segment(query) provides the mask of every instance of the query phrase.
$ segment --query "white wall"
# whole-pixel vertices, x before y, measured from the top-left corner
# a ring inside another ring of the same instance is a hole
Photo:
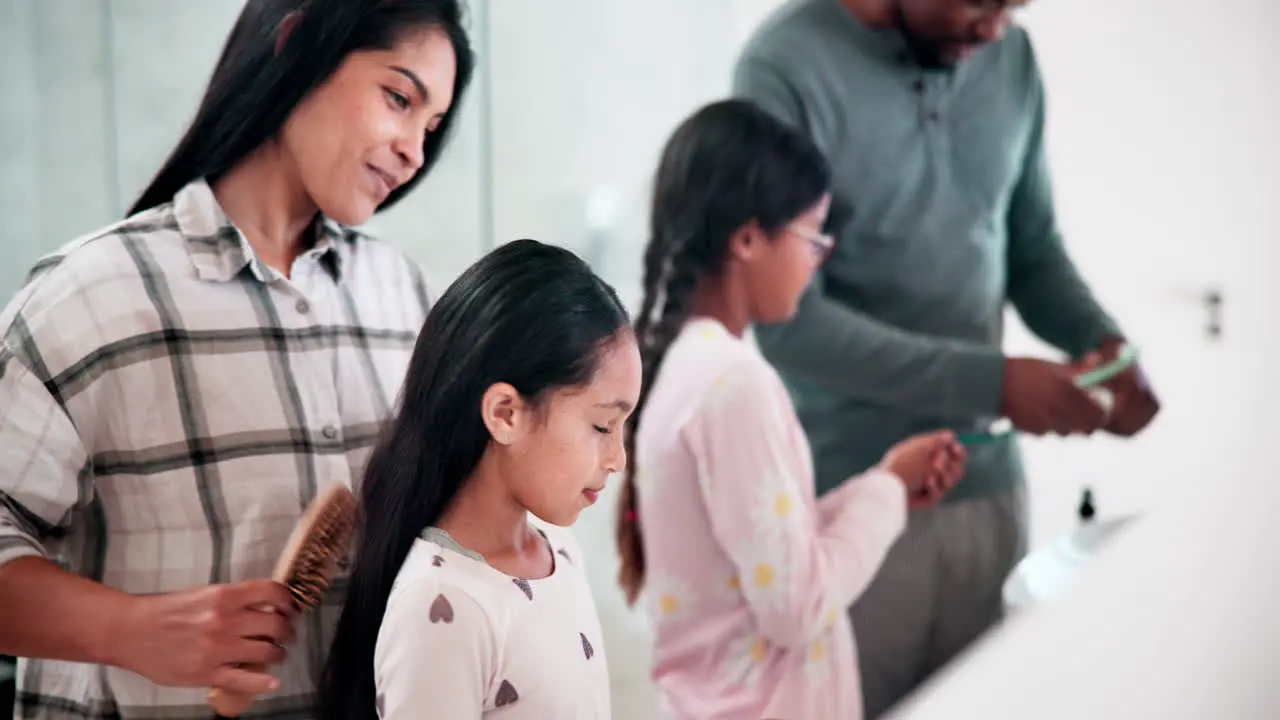
[[[1265,476],[1270,466],[1267,450],[1280,378],[1274,362],[1280,325],[1267,315],[1280,298],[1271,276],[1280,254],[1275,247],[1280,220],[1280,91],[1272,78],[1280,53],[1272,41],[1280,21],[1280,7],[1266,0],[1233,3],[1230,12],[1207,12],[1194,0],[1132,0],[1118,4],[1034,2],[1020,17],[1032,32],[1049,92],[1048,142],[1061,222],[1075,260],[1145,355],[1143,362],[1164,401],[1165,409],[1149,431],[1135,439],[1044,440],[1027,443],[1035,539],[1045,541],[1071,524],[1069,509],[1084,483],[1095,487],[1103,514],[1155,510],[1173,494],[1210,492],[1224,473]],[[1224,334],[1216,341],[1205,334],[1206,312],[1199,296],[1212,287],[1225,294]],[[1007,344],[1011,349],[1050,352],[1015,324]]]

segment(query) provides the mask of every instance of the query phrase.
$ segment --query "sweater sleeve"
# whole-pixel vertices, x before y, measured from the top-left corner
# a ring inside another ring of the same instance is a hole
[[[906,496],[901,483],[893,476],[876,470],[854,479],[825,523],[812,511],[813,479],[801,428],[779,377],[760,357],[745,357],[734,362],[715,382],[683,432],[698,466],[699,483],[715,537],[738,569],[740,588],[754,614],[762,635],[778,646],[803,647],[825,628],[832,611],[845,608],[864,590],[905,523]]]
[[[93,487],[88,454],[72,422],[47,387],[8,345],[0,343],[0,498],[0,566],[21,557],[48,555],[43,540],[67,530],[68,524],[75,516],[74,510],[86,504],[92,496]]]

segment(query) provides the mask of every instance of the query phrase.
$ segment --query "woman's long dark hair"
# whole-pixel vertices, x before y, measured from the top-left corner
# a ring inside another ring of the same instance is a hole
[[[634,604],[642,589],[646,570],[637,509],[635,436],[650,392],[668,349],[689,317],[694,292],[701,277],[717,274],[726,260],[731,236],[753,220],[768,234],[776,233],[823,197],[829,190],[832,175],[827,160],[811,140],[746,100],[717,101],[697,111],[676,129],[663,151],[654,182],[650,220],[650,238],[644,257],[644,299],[635,324],[643,366],[643,382],[639,402],[629,422],[625,441],[629,462],[620,496],[617,539],[621,560],[619,581],[629,604]]]
[[[414,177],[390,193],[377,210],[389,208],[407,194],[433,167],[448,140],[475,64],[459,0],[248,0],[224,46],[194,120],[165,163],[129,211],[129,216],[170,201],[181,188],[200,177],[215,181],[277,133],[298,104],[335,72],[350,52],[371,49],[389,49],[407,31],[433,26],[441,28],[449,37],[455,53],[457,68],[452,104],[436,129],[424,138],[424,163]],[[296,12],[297,20],[277,54],[277,41],[285,20]]]
[[[391,587],[419,532],[437,522],[477,466],[491,439],[481,417],[481,397],[493,383],[508,382],[530,402],[537,403],[553,390],[585,385],[591,381],[603,352],[629,325],[629,318],[613,289],[596,276],[584,261],[566,250],[522,239],[493,250],[459,277],[445,292],[428,314],[409,366],[397,416],[387,427],[367,466],[361,491],[362,527],[348,595],[328,657],[319,695],[321,720],[364,720],[375,718],[374,650]]]

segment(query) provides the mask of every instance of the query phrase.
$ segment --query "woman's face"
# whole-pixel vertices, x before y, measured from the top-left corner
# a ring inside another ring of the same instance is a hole
[[[303,100],[285,123],[280,137],[285,154],[291,159],[303,189],[323,214],[342,224],[356,226],[365,223],[393,190],[412,178],[424,164],[424,137],[436,129],[452,102],[457,62],[448,34],[436,26],[406,33],[392,49],[355,52],[348,56],[331,77]]]
[[[602,350],[594,376],[587,385],[553,392],[538,408],[514,401],[507,419],[495,418],[488,423],[497,443],[493,448],[509,490],[518,503],[543,521],[560,526],[572,526],[581,511],[595,503],[609,476],[625,469],[624,425],[637,402],[641,384],[641,361],[633,333],[626,327]]]
[[[746,286],[753,321],[764,323],[773,323],[787,321],[796,314],[801,299],[812,279],[814,273],[829,254],[834,241],[823,232],[830,204],[830,196],[826,195],[783,227],[772,237],[756,243],[755,251],[744,265]]]

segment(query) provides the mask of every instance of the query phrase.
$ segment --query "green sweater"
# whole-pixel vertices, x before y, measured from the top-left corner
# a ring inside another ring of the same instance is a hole
[[[1057,228],[1043,144],[1044,90],[1028,35],[1018,26],[951,71],[926,72],[911,62],[899,33],[869,29],[836,0],[796,0],[774,14],[749,42],[735,69],[734,91],[802,129],[826,152],[834,168],[832,219],[838,245],[789,323],[755,328],[757,342],[788,383],[813,447],[820,493],[876,463],[890,446],[913,433],[947,427],[963,432],[985,428],[998,414],[1003,376],[1003,310],[1009,301],[1036,336],[1076,357],[1119,330],[1093,297],[1065,251]],[[948,498],[952,501],[1008,489],[1024,482],[1017,443],[1013,440],[970,448],[969,474]]]

